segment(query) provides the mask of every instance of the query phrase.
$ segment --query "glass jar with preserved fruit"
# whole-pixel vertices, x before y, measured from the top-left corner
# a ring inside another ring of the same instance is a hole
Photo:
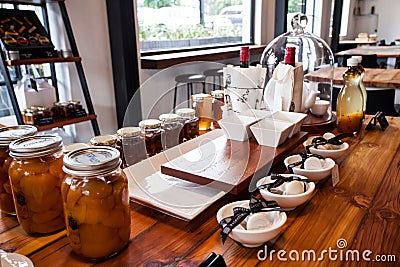
[[[25,232],[29,234],[46,234],[55,232],[65,228],[65,224],[63,212],[63,207],[61,195],[61,186],[64,176],[62,169],[63,164],[62,139],[60,136],[43,135],[22,138],[12,142],[9,146],[11,156],[13,160],[9,168],[9,174],[16,211],[18,220]]]
[[[176,113],[181,117],[181,121],[183,125],[183,135],[184,141],[186,141],[194,138],[198,136],[199,136],[199,120],[200,119],[195,116],[195,110],[190,108],[184,108],[176,110]]]
[[[134,164],[139,162],[147,158],[145,142],[143,136],[141,136],[141,131],[139,127],[125,127],[118,130],[117,133],[118,137],[117,146],[120,147],[121,158],[123,159],[122,167],[127,167]]]
[[[211,126],[212,118],[212,98],[210,94],[196,94],[191,96],[193,110],[194,108],[196,116],[199,118],[199,130],[209,130]]]
[[[181,117],[177,114],[167,113],[169,114],[162,114],[158,117],[162,123],[162,128],[164,131],[162,138],[162,141],[163,149],[167,149],[175,146],[183,142],[183,130],[182,132],[183,125],[180,121]]]
[[[219,123],[218,125],[218,120],[221,120],[223,111],[222,110],[222,106],[224,106],[224,91],[222,90],[213,90],[215,91],[211,91],[212,99],[213,124],[214,128],[220,128]]]
[[[70,246],[74,252],[88,259],[102,259],[113,256],[126,246],[129,240],[130,232],[130,213],[128,183],[127,177],[119,166],[121,163],[119,151],[114,148],[97,146],[99,147],[94,147],[75,150],[64,157],[64,170],[66,174],[64,182],[61,187],[64,206],[65,218],[67,229],[67,235],[70,241]]]
[[[33,126],[23,125],[16,126],[6,127],[0,128],[0,210],[5,213],[12,215],[15,215],[15,209],[11,186],[9,177],[8,172],[9,167],[12,161],[12,157],[9,156],[9,145],[11,142],[23,137],[32,136],[37,133],[37,128]]]
[[[163,131],[161,128],[161,121],[154,119],[147,119],[149,120],[144,120],[139,122],[139,126],[141,130],[141,134],[145,141],[146,148],[147,154],[150,157],[158,153],[162,152],[162,147],[161,136]]]

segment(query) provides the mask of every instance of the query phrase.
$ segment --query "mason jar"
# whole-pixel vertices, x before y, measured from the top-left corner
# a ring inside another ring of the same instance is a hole
[[[192,106],[195,111],[196,117],[200,118],[199,119],[199,130],[209,130],[211,126],[212,118],[212,96],[209,94],[195,94],[191,96],[192,104]]]
[[[150,157],[163,151],[161,138],[163,131],[161,128],[161,121],[154,119],[147,119],[149,120],[144,120],[139,122],[139,126],[141,130],[141,134],[145,141],[147,154]]]
[[[194,138],[198,136],[199,136],[199,118],[195,116],[195,110],[190,108],[184,108],[176,110],[176,114],[177,114],[181,117],[181,121],[183,125],[183,135],[184,141],[186,141]]]
[[[177,114],[167,113],[169,114],[162,114],[158,117],[162,123],[162,128],[164,131],[162,138],[162,141],[163,149],[167,149],[175,146],[183,142],[183,130],[182,132],[183,125],[180,120],[182,118]]]
[[[23,137],[32,136],[37,133],[37,128],[33,126],[25,125],[18,126],[13,126],[0,128],[0,210],[7,214],[14,215],[16,214],[10,181],[8,173],[9,167],[13,159],[9,154],[9,145],[11,142]]]
[[[65,145],[63,148],[63,153],[64,155],[69,153],[70,152],[74,150],[85,148],[87,148],[91,146],[85,143],[70,143],[72,144]]]
[[[22,138],[12,142],[9,146],[11,156],[13,160],[9,168],[9,174],[16,211],[18,220],[25,232],[29,234],[46,234],[55,232],[64,229],[65,225],[62,200],[61,195],[61,186],[64,176],[62,169],[63,164],[62,139],[60,136],[43,135]]]
[[[143,136],[141,136],[141,131],[139,127],[124,127],[117,131],[118,138],[117,145],[120,149],[121,157],[123,161],[123,167],[127,167],[139,162],[147,158],[145,142]]]
[[[76,253],[86,258],[95,260],[108,258],[114,255],[126,246],[129,240],[131,228],[128,183],[127,177],[120,167],[121,162],[118,149],[109,147],[100,146],[75,150],[64,157],[64,165],[63,169],[66,174],[64,182],[61,187],[64,206],[67,234],[72,250]]]

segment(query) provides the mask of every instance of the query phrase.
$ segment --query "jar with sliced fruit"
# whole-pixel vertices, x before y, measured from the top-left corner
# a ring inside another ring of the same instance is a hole
[[[7,214],[14,215],[16,214],[15,209],[11,186],[9,178],[8,171],[10,165],[13,159],[9,155],[9,145],[11,142],[23,137],[32,136],[37,133],[37,128],[33,126],[25,125],[18,126],[13,126],[0,128],[0,210]]]
[[[45,135],[22,138],[12,142],[9,146],[11,156],[13,160],[9,168],[9,174],[16,211],[18,220],[24,231],[30,234],[47,234],[56,232],[65,228],[65,222],[63,214],[63,205],[61,195],[61,186],[64,176],[62,169],[63,163],[62,138],[58,136]]]
[[[128,181],[126,176],[120,167],[121,162],[119,151],[114,148],[102,146],[78,149],[71,152],[64,157],[64,169],[66,176],[62,188],[62,193],[67,231],[71,247],[74,252],[86,258],[94,260],[104,259],[113,256],[126,246],[129,240],[130,232],[130,209],[129,202]]]

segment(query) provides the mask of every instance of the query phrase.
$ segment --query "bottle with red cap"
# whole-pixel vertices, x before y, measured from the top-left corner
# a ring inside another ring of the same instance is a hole
[[[243,68],[248,68],[249,66],[249,55],[250,57],[249,47],[247,46],[242,46],[240,52],[240,67]]]

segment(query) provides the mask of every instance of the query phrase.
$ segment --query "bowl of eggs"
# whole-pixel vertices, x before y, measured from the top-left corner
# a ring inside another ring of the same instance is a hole
[[[309,152],[313,154],[319,155],[326,158],[337,159],[344,155],[349,147],[349,144],[346,142],[341,143],[343,144],[337,145],[330,144],[318,145],[317,147],[311,146],[312,144],[312,140],[316,137],[311,137],[303,143],[303,144],[305,148],[309,146]],[[327,140],[331,139],[331,138],[335,137],[335,135],[331,133],[325,133],[322,137]]]
[[[263,212],[253,213],[248,216],[230,232],[229,237],[239,243],[246,247],[256,247],[260,246],[279,235],[287,219],[286,213],[278,211],[272,211],[268,212]],[[230,203],[220,208],[217,213],[217,221],[220,223],[222,219],[229,217],[234,215],[233,210],[236,207],[249,208],[249,200],[243,200]]]
[[[312,154],[308,154],[308,157],[303,164],[301,155],[293,155],[285,158],[284,163],[287,169],[290,171],[289,166],[292,164],[299,163],[291,168],[294,174],[302,175],[306,177],[311,181],[315,182],[326,178],[331,176],[333,167],[335,166],[335,161],[330,158],[326,158],[322,159],[312,156]]]
[[[268,201],[276,201],[280,207],[287,210],[291,210],[304,203],[310,199],[315,188],[315,182],[306,182],[294,180],[289,182],[285,182],[281,185],[277,187],[271,189],[271,191],[265,189],[260,189],[260,193],[263,198]],[[266,177],[262,178],[256,183],[257,187],[266,184],[272,183],[274,180],[271,179],[271,175]],[[303,180],[309,180],[305,176],[294,174],[280,174],[280,176],[287,177],[294,176]]]

